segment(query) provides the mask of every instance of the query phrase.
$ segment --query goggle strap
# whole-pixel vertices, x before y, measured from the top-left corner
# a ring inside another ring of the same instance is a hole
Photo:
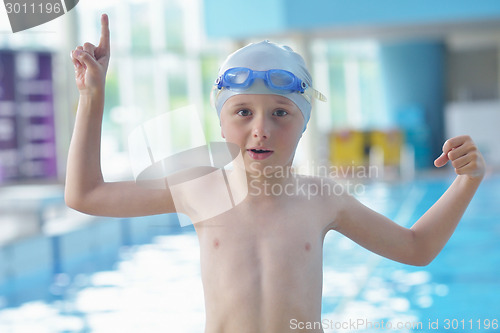
[[[216,103],[215,103],[223,89],[222,87],[220,88],[219,89],[218,84],[214,84],[210,96],[210,103],[213,108],[217,107],[216,106]]]
[[[327,98],[322,93],[317,90],[313,88],[313,94],[315,98],[323,102],[327,102]]]
[[[316,99],[323,102],[325,102],[327,101],[327,97],[317,90],[311,87],[308,87],[304,93],[304,95],[308,97],[309,98],[309,102],[312,102],[313,99]]]

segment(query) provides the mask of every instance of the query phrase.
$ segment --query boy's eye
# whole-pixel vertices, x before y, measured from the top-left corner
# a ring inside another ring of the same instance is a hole
[[[274,113],[274,115],[281,117],[282,117],[288,114],[288,112],[284,110],[276,110]]]
[[[238,115],[243,116],[247,116],[251,115],[251,112],[249,110],[243,109],[241,111],[240,109],[237,113]]]

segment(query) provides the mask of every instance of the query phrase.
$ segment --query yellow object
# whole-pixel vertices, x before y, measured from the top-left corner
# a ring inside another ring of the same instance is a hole
[[[365,164],[365,159],[364,146],[365,148],[364,132],[353,130],[342,130],[333,132],[330,137],[330,161],[332,165],[339,166],[360,166]]]
[[[384,161],[384,166],[398,166],[400,162],[400,155],[401,149],[403,142],[403,136],[400,130],[394,129],[395,130],[383,131],[375,130],[371,132],[370,139],[370,144],[371,148],[380,148],[383,153]]]

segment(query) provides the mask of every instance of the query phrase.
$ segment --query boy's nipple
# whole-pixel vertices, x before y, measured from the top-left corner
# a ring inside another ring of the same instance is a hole
[[[213,242],[213,245],[215,249],[218,249],[220,244],[219,240],[216,238],[215,238]]]

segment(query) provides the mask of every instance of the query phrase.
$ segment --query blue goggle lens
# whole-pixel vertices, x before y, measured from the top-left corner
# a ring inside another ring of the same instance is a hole
[[[281,70],[280,72],[276,71],[269,71],[268,75],[269,79],[269,80],[274,86],[279,87],[291,87],[294,82],[294,76],[290,75],[286,75],[289,73],[283,73]]]
[[[231,86],[232,85],[245,85],[249,79],[251,74],[250,70],[240,69],[236,68],[233,70],[228,70],[224,75],[224,79],[225,83]]]
[[[232,68],[227,70],[222,76],[218,78],[216,82],[218,89],[226,88],[236,90],[241,89],[245,89],[252,85],[256,77],[257,78],[263,79],[268,88],[282,91],[297,92],[303,93],[307,86],[303,81],[298,78],[292,73],[284,70],[276,69],[265,71],[254,71],[247,68],[240,67],[238,68]]]

